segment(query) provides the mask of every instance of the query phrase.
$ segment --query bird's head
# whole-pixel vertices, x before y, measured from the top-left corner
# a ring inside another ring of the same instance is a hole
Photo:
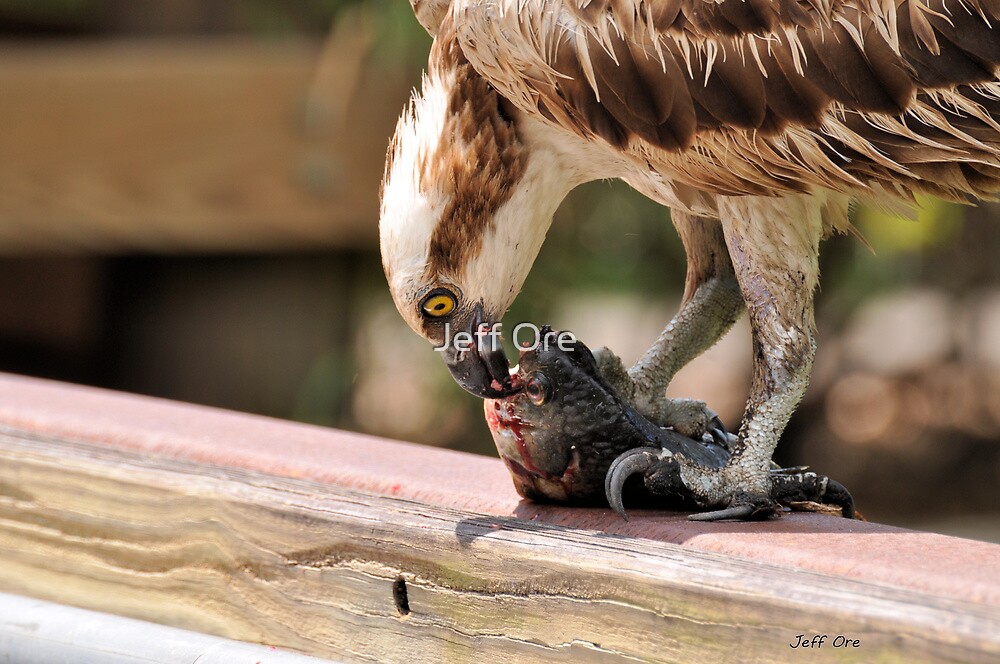
[[[569,189],[554,154],[533,144],[523,117],[471,68],[455,41],[442,32],[436,39],[421,92],[416,94],[400,119],[388,151],[381,203],[380,242],[383,265],[396,307],[411,328],[436,346],[462,332],[473,334],[482,326],[498,322],[517,295],[541,246],[555,209]],[[480,397],[500,397],[513,390],[503,349],[492,338],[473,351],[459,352],[452,343],[441,353],[454,377],[468,391]]]

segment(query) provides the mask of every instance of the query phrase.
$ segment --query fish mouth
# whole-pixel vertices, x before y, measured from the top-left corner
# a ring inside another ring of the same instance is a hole
[[[580,468],[580,458],[579,453],[576,448],[573,448],[565,468],[560,473],[552,473],[541,470],[535,467],[528,468],[517,460],[509,457],[503,457],[503,460],[513,474],[526,479],[539,479],[548,481],[565,482],[572,478]]]
[[[537,484],[537,482],[554,483],[563,489],[555,493],[565,493],[572,479],[580,467],[580,454],[576,446],[572,447],[563,467],[558,470],[546,470],[538,466],[529,449],[526,438],[535,427],[516,414],[513,399],[487,400],[485,406],[487,423],[492,432],[501,458],[515,477]],[[551,491],[542,491],[549,497],[557,497],[550,495]]]
[[[511,475],[516,490],[522,497],[539,502],[568,502],[581,497],[575,477],[580,467],[580,458],[577,449],[573,448],[566,468],[559,474],[549,473],[536,469],[532,470],[527,468],[517,460],[504,455],[503,460]]]

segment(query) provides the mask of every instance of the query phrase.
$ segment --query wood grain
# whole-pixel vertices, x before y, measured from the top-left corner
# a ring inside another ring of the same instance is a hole
[[[801,654],[788,648],[798,634],[829,633],[825,647],[808,653],[809,661],[995,661],[1000,654],[1000,611],[995,607],[746,560],[665,543],[455,509],[229,467],[202,464],[58,439],[7,427],[0,434],[0,589],[238,639],[276,645],[350,661],[695,661],[775,661]],[[830,641],[839,633],[862,641],[859,649],[834,649]],[[397,609],[400,581],[405,584],[409,614]]]
[[[75,251],[239,251],[375,245],[378,191],[386,144],[412,84],[407,66],[368,69],[357,39],[345,38],[327,45],[323,58],[360,71],[336,77],[317,69],[321,52],[318,43],[292,41],[270,42],[228,39],[5,44],[0,53],[0,253],[46,250]],[[347,89],[335,87],[342,78]]]

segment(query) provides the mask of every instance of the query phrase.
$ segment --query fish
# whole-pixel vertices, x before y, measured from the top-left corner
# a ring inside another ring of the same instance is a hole
[[[521,389],[508,397],[484,400],[485,417],[500,457],[509,471],[518,494],[532,501],[582,505],[609,505],[627,521],[623,500],[664,508],[699,510],[710,506],[698,504],[684,483],[676,460],[679,456],[704,467],[723,468],[731,457],[735,438],[718,422],[699,439],[683,435],[665,423],[652,422],[637,411],[608,376],[603,375],[593,352],[580,339],[562,337],[544,326],[534,347],[520,350],[518,365],[511,370],[513,383]],[[773,498],[785,506],[831,505],[849,518],[854,516],[853,499],[843,485],[803,467],[772,469]],[[635,475],[642,475],[642,483],[635,482]]]

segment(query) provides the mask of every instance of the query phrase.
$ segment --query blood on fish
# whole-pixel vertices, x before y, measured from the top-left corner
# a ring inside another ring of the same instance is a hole
[[[489,427],[496,430],[505,429],[510,431],[521,458],[521,463],[513,462],[523,471],[545,479],[557,479],[552,475],[538,468],[533,460],[524,437],[524,422],[515,412],[514,403],[497,400],[493,400],[493,408],[485,408],[487,422]],[[511,468],[515,473],[518,469]]]

